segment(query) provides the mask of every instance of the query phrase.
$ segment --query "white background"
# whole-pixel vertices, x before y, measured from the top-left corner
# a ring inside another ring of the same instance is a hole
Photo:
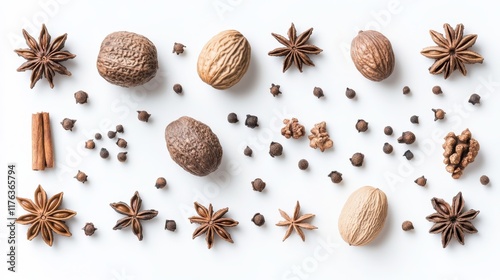
[[[38,1],[10,1],[1,8],[1,21],[1,169],[6,175],[7,163],[16,163],[18,173],[18,196],[32,198],[36,185],[41,184],[50,196],[64,191],[64,206],[79,213],[67,223],[73,234],[71,238],[56,236],[53,247],[49,247],[38,237],[30,242],[26,240],[27,226],[17,225],[17,273],[6,273],[7,227],[0,226],[1,270],[9,279],[311,279],[494,279],[499,252],[498,161],[498,98],[500,70],[497,66],[497,8],[483,4],[463,5],[453,1],[348,1],[325,4],[320,1],[266,1],[265,5],[245,0],[173,1],[102,1],[98,2],[42,0]],[[101,41],[107,34],[121,30],[132,31],[146,36],[157,45],[160,68],[156,78],[145,86],[127,89],[111,85],[99,76],[95,64]],[[219,137],[224,150],[223,161],[218,171],[207,177],[196,177],[185,172],[170,159],[164,140],[164,126],[183,115],[189,115],[209,125]],[[248,71],[239,84],[228,90],[218,91],[203,83],[196,74],[196,61],[202,46],[215,34],[226,29],[237,29],[246,36],[252,47],[252,60]],[[384,230],[373,243],[364,247],[349,247],[340,237],[337,227],[338,214],[349,194],[363,185],[374,185],[388,195],[389,213]],[[15,69],[25,61],[12,51],[26,46],[20,34],[23,27],[37,39],[43,21],[53,38],[68,32],[66,48],[78,57],[63,63],[72,73],[71,77],[56,75],[54,90],[43,79],[31,90],[28,83],[31,72],[19,73]],[[483,65],[469,65],[466,78],[456,71],[448,80],[429,74],[427,69],[434,62],[418,53],[423,47],[434,45],[429,35],[429,28],[441,32],[444,23],[465,24],[465,34],[479,34],[474,50],[485,57]],[[358,73],[348,55],[350,42],[360,29],[378,29],[392,41],[396,59],[395,71],[389,79],[379,83],[369,81]],[[427,233],[432,224],[424,218],[434,212],[429,199],[435,196],[450,201],[459,191],[463,192],[467,207],[482,211],[474,222],[480,233],[465,236],[465,247],[454,241],[444,250],[439,236]],[[324,50],[321,54],[311,57],[317,67],[304,67],[303,74],[293,68],[282,74],[282,58],[267,56],[270,50],[281,46],[269,33],[285,34],[293,21],[299,33],[314,26],[311,42]],[[196,227],[187,218],[194,214],[193,201],[231,209],[227,215],[241,223],[229,230],[235,242],[231,244],[217,238],[213,248],[208,250],[203,236],[192,241],[192,233]],[[461,179],[453,180],[442,165],[442,138],[449,130],[458,133],[468,127],[481,145],[480,154]],[[55,148],[56,168],[41,172],[31,171],[31,114],[40,111],[50,112]],[[115,232],[112,228],[121,215],[112,210],[108,203],[129,200],[137,189],[143,199],[143,209],[157,209],[160,215],[153,220],[144,222],[144,240],[140,243],[129,228]],[[307,138],[289,140],[280,135],[281,121],[286,117],[297,117],[308,131],[318,122],[324,121],[336,146],[325,153],[309,148]],[[281,220],[278,207],[291,214],[298,199],[304,212],[317,214],[311,221],[319,229],[306,232],[306,243],[295,234],[282,243],[285,229],[273,225]],[[129,160],[122,164],[114,158],[119,149],[105,134],[117,124],[125,126],[124,138],[129,142]],[[396,139],[404,130],[413,130],[418,142],[410,146],[398,144]],[[94,151],[83,150],[83,143],[98,131],[104,135]],[[272,140],[284,145],[284,156],[271,159],[267,147]],[[350,165],[349,158],[356,151],[366,155],[365,165],[359,169]],[[88,105],[76,105],[72,93],[84,89],[90,96]],[[268,185],[263,193],[253,192],[249,182],[260,176]],[[260,126],[253,130],[244,126],[245,114],[258,115]],[[65,117],[77,119],[74,132],[64,131],[58,123]],[[369,132],[359,134],[353,126],[360,117],[369,122]],[[2,225],[6,222],[6,187],[2,187],[0,204]],[[81,229],[90,220],[99,229],[93,237],[86,237]],[[445,121],[434,122],[431,108],[443,108],[447,113]],[[255,212],[264,213],[267,223],[257,228],[250,220]],[[327,176],[334,169],[344,174],[344,181],[336,186]],[[136,110],[147,110],[152,116],[149,123],[138,122]],[[175,219],[179,229],[173,233],[163,229],[165,219]],[[177,41],[187,45],[184,55],[171,54],[172,46]],[[167,177],[168,187],[158,191],[153,184],[158,176]],[[82,185],[73,178],[79,169],[89,174],[88,182]],[[268,92],[271,82],[281,85],[282,95],[275,98]],[[482,96],[481,105],[473,106],[466,101],[474,91]],[[296,164],[301,157],[310,160],[310,170],[300,171]],[[420,188],[412,181],[423,174],[428,178],[428,187]],[[322,86],[326,97],[319,100],[311,94],[314,86]],[[98,154],[100,147],[108,147],[113,157],[103,161]],[[415,231],[403,232],[400,225],[405,220],[412,220]],[[383,142],[393,143],[395,150],[391,156],[382,152]],[[236,112],[241,121],[230,125],[226,120],[228,112]],[[358,94],[354,101],[344,96],[346,86],[355,89]],[[483,173],[491,176],[490,186],[481,186],[478,179]],[[176,95],[171,88],[177,82],[184,86],[184,94]],[[248,159],[242,152],[246,144],[253,148],[254,156]],[[389,137],[382,132],[385,125],[392,125],[396,134]],[[433,85],[441,85],[445,94],[438,96],[431,93]],[[401,156],[409,148],[416,157],[409,162]],[[420,115],[420,125],[410,124],[409,117]],[[401,90],[407,84],[412,93],[404,97]],[[18,206],[18,215],[27,213]]]

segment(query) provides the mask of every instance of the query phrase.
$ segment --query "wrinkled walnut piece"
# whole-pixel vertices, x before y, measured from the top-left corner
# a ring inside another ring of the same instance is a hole
[[[333,142],[330,138],[329,135],[326,130],[326,123],[325,121],[315,124],[314,128],[311,129],[311,133],[308,137],[310,141],[310,147],[314,148],[315,149],[319,148],[323,153],[325,150],[333,147]]]
[[[281,134],[287,139],[291,138],[298,139],[304,135],[305,135],[305,128],[303,125],[299,124],[298,119],[294,118],[290,119],[286,119],[282,121],[285,125],[281,130]]]
[[[460,178],[463,173],[463,171],[469,164],[473,162],[479,151],[480,147],[479,143],[475,139],[471,137],[471,132],[467,129],[457,136],[452,132],[448,133],[445,139],[445,143],[441,146],[445,149],[443,155],[445,158],[443,162],[446,164],[446,170],[452,174],[452,178],[456,179]]]

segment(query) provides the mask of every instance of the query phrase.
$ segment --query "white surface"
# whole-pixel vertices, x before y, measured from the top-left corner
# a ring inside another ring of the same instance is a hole
[[[0,170],[6,170],[7,162],[17,163],[18,172],[18,196],[32,198],[36,185],[41,184],[50,195],[64,191],[64,206],[79,212],[68,224],[73,234],[71,238],[57,236],[53,248],[46,246],[40,236],[31,242],[26,241],[27,226],[17,225],[18,272],[6,274],[6,264],[2,260],[1,272],[11,279],[225,279],[494,279],[499,242],[498,171],[497,109],[500,71],[496,66],[498,6],[458,4],[454,1],[347,1],[325,6],[321,1],[266,1],[265,5],[243,0],[171,1],[101,1],[97,5],[80,1],[11,1],[1,9],[1,45],[2,77],[0,101],[2,146]],[[127,89],[109,84],[97,74],[95,63],[101,41],[107,34],[120,30],[132,31],[147,36],[158,47],[160,68],[155,80],[142,87]],[[218,171],[200,179],[185,172],[171,160],[166,149],[163,135],[165,125],[183,115],[192,116],[208,124],[219,137],[224,150],[223,162]],[[252,47],[252,60],[248,72],[238,85],[226,91],[216,91],[197,77],[196,64],[199,51],[212,36],[225,29],[237,29],[247,37]],[[337,219],[344,202],[351,192],[364,185],[373,185],[386,191],[390,206],[386,227],[375,242],[365,247],[349,247],[338,234]],[[46,80],[39,81],[33,90],[28,89],[30,72],[20,74],[14,70],[25,61],[13,53],[13,49],[26,47],[20,33],[23,26],[37,39],[43,17],[53,38],[67,32],[66,49],[78,56],[63,64],[74,74],[70,77],[56,75],[54,89],[50,89]],[[420,55],[421,48],[433,45],[428,30],[441,31],[444,22],[465,24],[465,33],[479,34],[474,50],[483,55],[485,64],[468,66],[469,75],[464,77],[456,71],[447,81],[426,71],[433,61]],[[359,29],[378,28],[391,40],[396,57],[395,73],[382,83],[369,82],[358,73],[347,55],[350,42]],[[441,248],[440,236],[427,233],[431,225],[424,217],[434,212],[429,201],[434,195],[450,201],[461,190],[468,207],[482,211],[474,222],[480,233],[466,236],[465,247],[454,241],[445,249]],[[302,74],[293,68],[282,74],[282,58],[270,57],[266,53],[280,45],[269,33],[274,32],[285,35],[292,21],[300,33],[314,26],[311,42],[325,50],[319,55],[311,57],[317,67],[305,67]],[[208,251],[203,236],[192,241],[191,234],[197,226],[188,222],[194,200],[217,208],[230,207],[228,215],[241,223],[229,230],[235,242],[231,244],[217,238],[213,248]],[[452,180],[442,164],[441,139],[448,131],[460,132],[468,127],[481,145],[480,155],[460,180]],[[57,160],[55,169],[42,172],[31,171],[31,114],[40,111],[50,112]],[[129,229],[113,232],[112,227],[121,216],[108,206],[110,202],[128,201],[137,189],[143,199],[143,209],[155,208],[160,212],[156,219],[144,222],[144,240],[140,243]],[[294,116],[309,130],[316,122],[325,121],[336,147],[324,153],[309,148],[307,139],[287,140],[280,133],[282,118]],[[302,203],[302,213],[316,213],[312,222],[319,230],[306,232],[306,243],[295,234],[282,243],[285,229],[274,226],[280,219],[278,208],[291,213],[297,199]],[[129,142],[129,161],[123,165],[114,158],[119,148],[104,135],[117,124],[125,126],[123,137]],[[417,143],[408,147],[397,143],[396,138],[407,129],[417,134]],[[84,150],[82,144],[98,130],[105,136],[94,151]],[[267,151],[270,140],[284,144],[284,157],[271,158]],[[349,165],[349,156],[358,151],[366,155],[365,165],[359,169]],[[73,92],[84,89],[90,96],[88,105],[74,104]],[[249,182],[260,176],[268,185],[263,193],[253,192]],[[77,119],[75,132],[64,131],[58,124],[65,117]],[[245,114],[258,115],[260,127],[253,130],[244,126]],[[267,222],[261,229],[249,222],[255,212],[264,213]],[[345,174],[341,185],[333,185],[327,175],[333,169]],[[353,126],[360,117],[370,122],[368,133],[358,133]],[[86,237],[81,229],[90,220],[99,228],[94,237]],[[434,123],[431,108],[443,108],[447,113],[445,121]],[[149,123],[138,122],[135,111],[144,109],[153,114]],[[176,40],[188,46],[184,55],[171,54],[171,47]],[[168,178],[168,188],[158,191],[153,184],[159,175]],[[165,219],[176,219],[178,226],[176,233],[163,230]],[[481,105],[474,107],[466,102],[473,91],[482,96]],[[83,185],[72,178],[79,170],[86,171],[90,180]],[[280,84],[283,94],[275,99],[269,92],[270,83]],[[226,115],[234,110],[241,120],[236,126],[226,122]],[[403,233],[400,223],[407,219],[413,221],[416,230]],[[310,170],[300,172],[296,163],[303,157],[310,161]],[[350,101],[344,95],[346,86],[357,90],[358,98]],[[420,188],[412,180],[422,175],[428,177],[428,187]],[[312,95],[313,86],[323,87],[326,97],[319,100]],[[98,154],[100,147],[108,147],[113,157],[103,161]],[[2,225],[5,221],[6,188],[2,188],[1,201]],[[382,154],[383,142],[393,143],[395,150],[393,155]],[[2,253],[6,248],[7,227],[1,226],[0,232]],[[486,187],[479,184],[479,177],[487,173],[493,182]],[[410,147],[416,158],[409,163],[401,156]],[[184,95],[176,95],[171,88],[177,82],[184,86]],[[388,138],[382,132],[385,125],[392,125],[396,134]],[[255,150],[252,158],[245,157],[241,151],[248,144]],[[437,84],[442,86],[444,95],[434,96],[430,89]],[[412,114],[420,115],[420,125],[410,124],[409,119]],[[405,97],[400,91],[407,84],[413,93]],[[18,206],[18,215],[26,213]]]

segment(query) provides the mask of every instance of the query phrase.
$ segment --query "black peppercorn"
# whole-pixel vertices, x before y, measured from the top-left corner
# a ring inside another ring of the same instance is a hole
[[[403,94],[406,95],[410,93],[410,88],[408,86],[404,86],[402,90]]]
[[[125,139],[119,138],[118,139],[116,143],[117,146],[121,148],[126,148],[128,143],[127,142]]]
[[[247,114],[246,116],[245,125],[250,128],[253,128],[258,127],[258,117],[256,116]]]
[[[359,134],[359,132],[366,132],[368,129],[368,122],[366,122],[366,121],[362,119],[358,119],[357,123],[356,123],[355,127]]]
[[[280,85],[276,85],[273,83],[270,88],[270,92],[273,96],[274,97],[275,97],[280,94],[282,94],[282,92],[280,90]]]
[[[87,103],[88,98],[88,94],[85,92],[80,90],[80,91],[75,92],[74,97],[75,99],[77,104],[83,104]]]
[[[434,121],[441,120],[445,118],[445,116],[446,112],[444,110],[440,109],[432,109],[432,110],[434,113]]]
[[[265,219],[263,215],[259,213],[256,213],[251,220],[255,225],[260,227],[261,226],[265,224]]]
[[[120,124],[116,126],[116,132],[119,133],[124,133],[124,129],[123,125]]]
[[[106,159],[104,158],[108,158],[109,157],[109,153],[107,149],[105,148],[101,148],[100,153],[100,157]]]
[[[283,152],[283,146],[279,143],[275,142],[271,142],[269,150],[270,157],[281,156]]]
[[[114,131],[108,131],[107,136],[109,136],[107,137],[111,139],[115,138],[116,134],[116,132]]]
[[[148,121],[150,117],[152,115],[147,112],[148,111],[141,110],[136,112],[138,113],[138,119],[141,121],[145,122],[149,122]]]
[[[181,94],[183,90],[182,85],[178,84],[174,84],[173,87],[173,91],[177,94]]]
[[[300,170],[306,170],[308,168],[309,164],[307,160],[305,159],[301,159],[300,161],[299,159],[298,166]]]
[[[352,165],[356,167],[359,167],[363,165],[364,158],[364,154],[357,152],[358,153],[354,153],[352,157],[349,159]]]
[[[174,44],[172,53],[176,53],[178,55],[183,53],[186,46],[180,43],[175,42]]]
[[[413,132],[409,131],[406,131],[402,133],[402,137],[401,135],[397,140],[399,144],[400,143],[411,144],[415,142],[416,138],[416,137]]]
[[[488,185],[490,182],[490,180],[488,176],[484,175],[483,174],[480,178],[480,183],[483,185]]]
[[[85,183],[87,180],[88,176],[86,175],[87,174],[81,171],[79,169],[78,172],[74,177],[78,181],[82,183]]]
[[[384,129],[384,134],[389,136],[393,134],[393,130],[391,126],[386,126]]]
[[[481,96],[475,93],[471,95],[468,101],[470,103],[473,105],[479,104],[480,102]]]
[[[165,223],[165,230],[166,230],[174,232],[176,229],[176,224],[175,220],[169,220],[167,219]]]
[[[77,121],[72,119],[66,118],[65,117],[61,123],[62,127],[66,130],[72,131],[73,127],[74,128],[75,121],[76,122]]]
[[[383,152],[387,154],[391,154],[393,151],[393,146],[390,144],[386,142],[385,144],[384,142],[383,148]]]
[[[262,192],[265,188],[266,187],[266,183],[261,179],[260,178],[256,178],[255,180],[251,182],[252,187],[254,191]]]
[[[346,90],[345,94],[348,99],[352,99],[356,97],[356,93],[353,89],[347,88],[346,89]]]
[[[95,139],[97,140],[101,140],[102,139],[102,135],[100,133],[96,133],[94,136]]]
[[[426,185],[427,181],[427,179],[423,176],[421,176],[414,180],[414,181],[417,185],[422,186],[422,187]]]
[[[85,144],[85,148],[88,149],[94,149],[95,147],[95,142],[91,139],[90,139],[86,141]]]
[[[236,113],[232,112],[228,114],[227,119],[229,123],[237,123],[239,121]]]
[[[127,159],[127,152],[121,152],[117,154],[117,157],[118,161],[123,162],[125,162]]]
[[[343,178],[342,177],[342,173],[341,173],[337,171],[333,171],[328,174],[328,178],[329,176],[332,182],[337,184],[341,182]]]
[[[92,236],[95,232],[98,229],[96,228],[95,228],[94,224],[89,222],[87,222],[82,229],[83,230],[84,230],[85,235],[88,236]]]
[[[409,150],[408,150],[403,154],[404,158],[405,156],[407,160],[412,160],[414,158],[414,154]]]
[[[162,189],[162,188],[166,187],[167,183],[166,179],[164,177],[161,177],[157,178],[157,179],[155,183],[155,187],[158,189]]]
[[[414,115],[410,117],[410,122],[414,124],[419,124],[419,117],[416,115]]]
[[[246,146],[245,150],[244,148],[244,155],[250,157],[251,157],[253,152],[252,150],[249,146]]]
[[[441,87],[439,86],[435,86],[432,88],[432,92],[437,95],[440,94],[442,94],[443,93]]]
[[[318,87],[314,87],[313,91],[313,95],[317,97],[318,98],[324,97],[324,94],[322,88]]]

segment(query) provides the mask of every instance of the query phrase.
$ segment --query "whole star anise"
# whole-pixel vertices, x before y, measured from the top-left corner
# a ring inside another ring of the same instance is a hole
[[[47,195],[43,188],[39,185],[34,194],[34,201],[27,199],[18,197],[17,200],[23,209],[30,213],[16,218],[16,223],[24,225],[31,224],[27,232],[28,240],[33,240],[40,232],[46,245],[52,246],[54,240],[53,237],[53,232],[60,235],[70,237],[71,233],[68,227],[66,226],[65,221],[76,215],[76,212],[66,209],[58,209],[62,202],[63,198],[63,192],[58,193],[49,199],[47,199]]]
[[[127,227],[131,225],[133,232],[137,237],[140,242],[143,238],[143,230],[141,220],[148,220],[152,219],[158,215],[158,211],[152,209],[148,210],[140,211],[142,200],[140,197],[138,192],[136,191],[130,201],[130,206],[123,202],[111,203],[110,206],[117,212],[127,216],[117,221],[116,225],[113,228],[113,230],[120,230]]]
[[[422,50],[421,54],[427,57],[435,60],[434,64],[428,69],[431,74],[440,74],[444,72],[444,78],[447,79],[453,71],[457,69],[465,76],[467,72],[465,64],[483,63],[483,57],[477,53],[469,50],[468,49],[473,46],[477,39],[477,35],[471,34],[463,36],[463,32],[464,28],[463,24],[458,24],[454,30],[447,22],[444,27],[446,38],[442,34],[430,29],[430,34],[432,39],[438,46],[427,47]]]
[[[38,81],[44,77],[48,80],[51,88],[54,88],[53,79],[56,72],[65,75],[71,76],[71,74],[60,62],[72,59],[77,56],[67,51],[62,51],[67,37],[67,33],[58,37],[51,43],[51,38],[44,23],[39,36],[39,43],[23,29],[23,35],[29,48],[27,49],[16,49],[15,52],[27,60],[16,70],[19,72],[23,72],[27,70],[32,70],[30,88],[33,88]]]
[[[436,198],[431,198],[432,206],[437,212],[426,217],[428,221],[435,223],[432,227],[429,232],[435,234],[441,233],[442,244],[444,249],[448,244],[454,237],[460,244],[464,245],[464,237],[465,233],[473,234],[478,232],[471,221],[481,212],[471,209],[462,213],[465,202],[460,191],[453,199],[451,208],[449,204],[442,199]]]
[[[297,232],[303,241],[305,241],[305,236],[302,229],[312,230],[318,228],[308,223],[305,223],[305,221],[315,216],[314,214],[305,214],[300,217],[300,206],[299,201],[297,201],[294,212],[293,217],[291,217],[286,213],[283,210],[279,209],[280,215],[286,220],[278,222],[275,226],[287,226],[288,228],[283,239],[284,242],[291,234],[294,229]]]
[[[214,213],[212,205],[210,203],[208,209],[202,205],[195,201],[194,205],[195,209],[199,216],[194,216],[189,218],[190,222],[200,224],[200,225],[193,233],[193,239],[203,234],[206,234],[206,240],[209,250],[213,246],[215,235],[216,234],[223,239],[231,243],[233,243],[231,236],[224,227],[236,227],[239,223],[232,219],[222,217],[230,210],[226,207],[219,210]]]
[[[313,28],[308,29],[297,37],[295,27],[293,22],[288,32],[288,39],[278,34],[272,33],[272,36],[279,42],[286,47],[277,48],[269,52],[268,55],[273,56],[285,56],[283,67],[283,73],[294,63],[301,73],[303,64],[310,66],[314,66],[314,64],[307,54],[319,54],[323,50],[314,45],[306,44],[312,34]]]

